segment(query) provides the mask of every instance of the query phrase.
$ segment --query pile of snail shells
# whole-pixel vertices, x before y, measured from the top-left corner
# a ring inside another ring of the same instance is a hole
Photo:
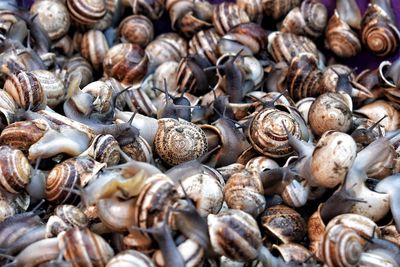
[[[363,14],[354,0],[337,0],[333,14],[318,0],[240,0],[215,4],[199,0],[37,0],[28,8],[18,7],[14,0],[0,2],[0,263],[7,266],[290,266],[400,266],[400,256],[400,59],[390,62],[385,59],[399,53],[400,35],[390,0],[372,0]],[[352,58],[362,51],[375,55],[380,60],[379,68],[354,70],[340,63],[342,58]],[[168,22],[170,31],[159,28]],[[320,52],[330,50],[329,56]]]

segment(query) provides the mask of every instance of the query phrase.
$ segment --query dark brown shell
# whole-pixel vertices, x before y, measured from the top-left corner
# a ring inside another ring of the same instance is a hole
[[[216,32],[214,28],[211,29],[200,31],[193,36],[189,43],[189,55],[197,55],[206,60],[212,64],[216,64],[218,57],[216,54],[216,50],[217,44],[220,38],[220,37]]]
[[[118,33],[122,40],[122,41],[140,45],[143,48],[154,39],[154,30],[152,22],[146,17],[141,15],[133,15],[127,17],[123,20],[121,22],[118,29]]]
[[[239,6],[233,3],[223,2],[215,7],[213,13],[213,24],[217,33],[223,35],[229,31],[233,27],[242,23],[251,22],[247,14],[244,10],[239,8]]]
[[[83,25],[87,25],[91,26],[97,23],[103,18],[106,13],[106,6],[104,0],[67,0],[67,7],[70,13],[71,18],[77,23]]]

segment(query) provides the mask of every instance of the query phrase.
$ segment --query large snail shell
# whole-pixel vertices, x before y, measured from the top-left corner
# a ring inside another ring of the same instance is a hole
[[[359,235],[367,239],[370,238],[376,238],[374,237],[380,238],[381,234],[381,231],[375,222],[368,218],[364,216],[357,214],[350,213],[346,214],[338,215],[330,220],[326,227],[326,232],[335,225],[342,225],[355,231]],[[362,243],[363,244],[367,242],[365,239]]]
[[[70,16],[68,11],[65,5],[61,1],[47,0],[43,0],[39,1],[35,1],[31,8],[31,13],[38,14],[38,18],[41,25],[46,32],[47,32],[50,39],[53,40],[57,39],[63,36],[68,32],[70,25]]]
[[[88,228],[81,229],[77,228],[73,228],[58,237],[60,241],[60,246],[65,248],[64,256],[66,260],[72,263],[72,267],[87,266],[105,266],[110,259],[114,256],[114,252],[108,243],[100,236],[91,232]]]
[[[216,64],[217,60],[216,50],[217,44],[220,38],[220,37],[216,32],[214,28],[200,31],[195,34],[189,42],[189,55],[197,55],[206,60],[212,64]]]
[[[25,188],[25,186],[29,183],[30,179],[31,171],[31,167],[27,159],[23,153],[19,150],[11,148],[7,146],[0,146],[0,168],[1,172],[0,177],[0,183],[2,187],[11,193],[17,193]]]
[[[158,122],[158,127],[154,142],[155,149],[160,158],[168,164],[173,166],[178,164],[198,158],[206,152],[208,148],[206,136],[203,130],[196,125],[183,120],[167,119],[160,119]]]
[[[275,20],[278,20],[283,17],[291,10],[295,7],[299,5],[300,1],[298,0],[264,0],[262,1],[264,12],[267,16],[271,17]]]
[[[122,41],[140,45],[143,49],[149,43],[153,40],[154,35],[154,31],[152,22],[146,17],[141,15],[133,15],[125,18],[119,25],[118,32],[122,40]]]
[[[53,73],[49,71],[45,70],[35,70],[31,72],[39,81],[46,95],[46,102],[48,106],[52,108],[56,106],[60,103],[63,102],[65,95],[65,88],[63,82]]]
[[[145,75],[147,71],[148,63],[149,59],[145,52],[140,46],[135,44],[124,43],[122,44],[118,44],[109,49],[104,59],[103,66],[106,76],[113,77],[115,78],[123,84],[128,85],[134,84],[140,82]]]
[[[46,104],[46,95],[39,81],[36,76],[29,72],[20,71],[17,74],[13,74],[5,81],[4,88],[13,98],[16,103],[23,109],[28,109],[29,107],[33,110],[38,110],[44,108]]]
[[[223,35],[229,31],[230,29],[239,24],[244,23],[251,22],[247,14],[244,10],[239,8],[239,6],[233,3],[223,2],[214,8],[213,15],[213,22],[215,29],[218,34]]]
[[[297,138],[301,137],[300,125],[293,117],[290,113],[275,109],[268,109],[261,110],[252,120],[249,127],[249,138],[253,146],[256,150],[264,155],[274,157],[283,157],[291,154],[294,151],[288,142],[288,137],[283,125],[284,124],[290,133]]]
[[[125,250],[116,255],[107,263],[106,267],[134,267],[132,266],[139,267],[155,267],[155,266],[151,259],[145,254],[138,251],[132,250]]]
[[[351,107],[349,107],[349,103],[346,98],[347,95],[342,94],[338,93],[325,93],[316,98],[316,99],[311,105],[308,117],[308,121],[312,130],[315,135],[321,136],[325,132],[329,130],[333,130],[343,132],[348,132],[352,125],[352,114]]]
[[[318,141],[312,155],[311,164],[311,172],[318,185],[324,187],[332,188],[343,182],[348,170],[352,165],[357,153],[357,145],[351,136],[340,132],[326,131]]]
[[[103,18],[106,13],[106,8],[104,0],[67,0],[67,7],[70,13],[72,19],[79,24],[92,26],[98,22]]]
[[[252,216],[240,210],[229,209],[229,210],[221,212],[216,215],[209,214],[208,221],[210,240],[213,248],[216,252],[233,260],[238,261],[250,261],[256,259],[258,256],[258,250],[261,245],[261,234],[256,221]]]
[[[363,44],[367,46],[372,52],[379,56],[385,56],[394,53],[398,49],[400,42],[400,33],[396,26],[385,11],[381,7],[376,4],[369,4],[366,13],[365,13],[361,23],[361,37]]]
[[[326,43],[330,50],[340,57],[351,57],[357,55],[361,50],[361,44],[359,39],[357,35],[339,16],[338,12],[336,11],[330,19],[327,27],[325,37],[326,35]]]
[[[95,70],[100,70],[102,66],[104,59],[109,48],[107,41],[104,35],[101,31],[97,30],[89,30],[82,36],[81,45],[81,52],[82,56],[91,62]]]

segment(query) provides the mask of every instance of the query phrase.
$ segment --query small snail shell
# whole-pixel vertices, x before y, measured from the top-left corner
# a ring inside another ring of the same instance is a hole
[[[307,230],[308,238],[310,241],[309,245],[309,249],[311,252],[315,254],[317,260],[322,261],[322,241],[325,231],[326,226],[324,222],[321,217],[320,210],[320,209],[322,205],[321,203],[318,207],[317,211],[314,212],[309,218],[307,222]]]
[[[400,33],[396,26],[387,13],[379,5],[375,4],[369,4],[361,23],[361,37],[363,44],[367,46],[372,52],[379,56],[383,56],[388,55],[394,53],[398,49],[400,42]]]
[[[349,102],[346,95],[338,93],[325,93],[316,98],[316,99],[312,104],[309,111],[308,120],[311,129],[315,135],[320,136],[325,132],[329,130],[333,130],[343,132],[348,132],[352,126],[352,121],[351,119],[352,115],[351,106],[349,106]]]
[[[119,0],[104,0],[105,2],[106,12],[104,16],[95,24],[89,27],[92,29],[103,31],[110,27],[114,20],[115,21],[120,19],[120,15],[119,12],[116,12],[120,5]]]
[[[60,247],[64,247],[65,249],[64,255],[65,259],[71,262],[73,267],[76,267],[84,265],[87,266],[105,266],[110,259],[114,256],[114,252],[108,243],[100,236],[92,232],[88,228],[81,229],[77,228],[73,228],[58,236]]]
[[[63,82],[53,73],[49,71],[45,70],[35,70],[31,72],[39,81],[46,95],[46,103],[49,107],[53,108],[59,104],[64,101],[66,91]]]
[[[155,266],[151,259],[145,254],[138,251],[132,250],[124,250],[116,255],[107,263],[106,267],[130,267],[134,266],[141,267],[155,267]]]
[[[106,13],[106,8],[104,0],[66,0],[66,4],[68,9],[70,13],[71,19],[79,24],[92,26],[97,23],[103,18]]]
[[[51,216],[46,224],[46,238],[50,237],[55,236],[62,232],[70,229],[74,227],[83,228],[88,226],[89,221],[86,215],[78,208],[72,205],[59,205],[55,210],[55,214]]]
[[[190,55],[197,55],[206,60],[212,64],[216,64],[217,60],[216,50],[217,44],[220,38],[220,37],[216,32],[214,28],[203,30],[198,32],[193,36],[189,42],[189,50],[188,50]]]
[[[349,25],[340,18],[339,14],[336,10],[333,16],[329,20],[325,35],[326,37],[326,43],[329,49],[336,55],[340,57],[351,57],[357,55],[361,50],[361,43],[356,33],[351,29]]]
[[[300,0],[263,0],[262,2],[265,15],[266,15],[273,18],[274,20],[278,20],[286,15],[292,9],[300,4]]]
[[[102,163],[106,163],[108,167],[115,165],[119,162],[120,158],[119,146],[118,143],[112,135],[106,135],[98,135],[93,139],[91,144],[88,149],[87,154],[97,161]]]
[[[297,242],[301,241],[304,237],[307,229],[306,224],[304,220],[300,214],[293,209],[283,205],[275,205],[265,210],[261,217],[262,226],[266,230],[268,234],[278,238],[281,242],[286,243],[293,242]]]
[[[318,58],[318,51],[316,45],[308,38],[304,36],[298,36],[292,33],[272,32],[268,37],[268,51],[276,62],[283,61],[290,63],[293,58],[301,53],[306,52],[313,54]]]
[[[33,73],[21,71],[8,77],[4,84],[4,90],[12,96],[14,100],[20,107],[27,110],[30,106],[32,110],[37,110],[45,108],[46,103],[46,95],[39,81]]]
[[[68,11],[66,7],[63,2],[51,0],[43,0],[37,1],[31,6],[31,14],[38,14],[39,23],[47,33],[50,39],[53,40],[58,39],[63,36],[68,32],[70,25],[70,16]]]
[[[121,22],[118,29],[118,32],[123,42],[127,42],[140,45],[143,49],[146,45],[152,41],[154,37],[154,31],[152,22],[146,17],[141,15],[133,15],[127,17],[123,20]]]
[[[342,225],[338,224],[326,230],[322,244],[323,258],[325,262],[329,267],[338,266],[355,266],[359,262],[363,248],[362,247],[363,239],[353,230]]]
[[[30,196],[27,194],[12,194],[5,191],[1,186],[0,188],[0,223],[7,219],[8,218],[15,218],[14,215],[25,211],[28,207],[30,203]],[[6,245],[2,237],[1,232],[0,235],[0,242],[1,240],[3,246],[0,246],[1,248]],[[7,239],[10,240],[10,238]]]
[[[208,85],[212,83],[208,78],[206,74],[202,69],[207,66],[202,66],[202,62],[195,57],[190,57],[186,58],[182,58],[178,66],[177,74],[176,78],[177,82],[177,92],[187,92],[196,96],[201,96],[210,91],[210,89]]]
[[[165,1],[161,0],[150,1],[148,0],[131,0],[133,1],[129,1],[132,8],[133,14],[138,15],[144,15],[152,20],[156,20],[160,18],[163,13],[164,9]]]
[[[81,53],[83,57],[90,61],[95,70],[100,70],[102,66],[104,58],[105,58],[108,50],[109,49],[107,41],[104,35],[101,31],[97,30],[89,30],[82,36],[81,45]]]
[[[138,111],[142,113],[147,116],[153,116],[157,113],[157,109],[154,104],[152,100],[149,98],[148,93],[144,90],[142,88],[141,84],[135,84],[125,92],[125,100],[131,111]]]
[[[145,75],[147,71],[148,63],[149,59],[144,50],[139,46],[135,44],[124,43],[122,44],[118,44],[109,49],[104,59],[103,66],[105,75],[109,77],[113,77],[125,85],[129,85],[134,84],[140,82]]]
[[[266,203],[263,193],[264,193],[263,186],[260,179],[258,173],[251,173],[247,171],[242,171],[232,175],[228,180],[224,188],[224,198],[229,208],[234,209],[238,209],[246,212],[250,214],[255,218],[262,212],[264,211]]]
[[[310,187],[306,180],[298,181],[294,179],[292,182],[287,185],[286,186],[281,194],[282,199],[285,204],[291,207],[295,207],[295,208],[304,206],[306,203],[309,197],[310,191]]]
[[[358,109],[353,112],[363,115],[372,120],[376,121],[380,120],[383,116],[387,116],[380,124],[384,126],[386,131],[392,131],[398,129],[400,122],[400,113],[390,102],[382,100],[378,100],[371,103],[365,105]]]
[[[75,72],[77,72],[81,73],[82,79],[79,87],[83,87],[93,81],[93,69],[90,63],[84,58],[80,56],[73,56],[66,62],[63,68],[65,70],[66,74],[64,81],[65,81],[67,85],[69,81],[69,77]]]
[[[289,32],[300,35],[305,35],[316,38],[322,34],[327,23],[327,18],[328,16],[326,7],[318,1],[312,0],[307,0],[302,2],[300,7],[296,7],[289,12],[286,16],[281,25],[280,32]]]
[[[103,80],[112,90],[113,91],[113,95],[116,95],[124,89],[121,83],[115,79],[113,78],[109,78]],[[119,95],[116,100],[115,107],[121,110],[123,110],[126,104],[125,98],[123,95]]]
[[[232,28],[238,24],[250,22],[250,20],[245,10],[239,8],[237,4],[225,2],[216,6],[213,11],[213,17],[212,15],[213,24],[217,33],[220,35],[224,35],[226,33]]]
[[[221,212],[216,215],[209,214],[208,218],[208,222],[210,238],[211,243],[214,250],[221,255],[225,256],[235,261],[250,261],[256,259],[258,256],[258,250],[261,245],[261,234],[256,221],[252,216],[240,210],[229,209],[229,210]]]
[[[29,182],[31,173],[31,167],[28,160],[20,150],[14,149],[7,146],[0,146],[0,170],[1,168],[0,182],[1,186],[9,192],[12,193],[17,193],[20,191],[22,191]]]
[[[155,137],[154,144],[156,153],[168,164],[173,166],[178,164],[198,158],[206,152],[208,148],[206,136],[203,130],[195,124],[187,122],[183,120],[167,119],[160,119],[158,122],[158,128]]]

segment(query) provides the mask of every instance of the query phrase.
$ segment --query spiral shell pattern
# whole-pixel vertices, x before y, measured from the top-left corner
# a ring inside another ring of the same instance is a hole
[[[0,183],[2,187],[11,193],[17,193],[23,190],[30,180],[31,171],[31,167],[27,159],[23,153],[19,150],[11,148],[7,146],[0,146]]]
[[[89,153],[96,161],[107,164],[107,166],[111,166],[116,164],[119,162],[120,158],[119,145],[116,139],[111,135],[97,135],[92,142]]]
[[[187,122],[183,120],[167,119],[158,119],[159,126],[156,133],[154,143],[156,151],[160,158],[168,164],[173,166],[188,161],[198,158],[204,154],[208,149],[207,139],[203,130],[195,124]]]
[[[250,20],[246,12],[242,9],[240,9],[238,5],[232,3],[224,2],[214,8],[212,19],[215,28],[217,33],[222,36],[235,26],[240,24],[250,22]]]
[[[92,26],[98,22],[103,18],[106,13],[106,6],[104,0],[67,0],[66,3],[72,19],[79,24]]]
[[[203,30],[196,33],[189,42],[189,55],[197,55],[206,60],[213,65],[216,64],[218,57],[216,54],[216,50],[217,44],[220,38],[220,37],[216,32],[214,28],[210,28],[212,29]]]

